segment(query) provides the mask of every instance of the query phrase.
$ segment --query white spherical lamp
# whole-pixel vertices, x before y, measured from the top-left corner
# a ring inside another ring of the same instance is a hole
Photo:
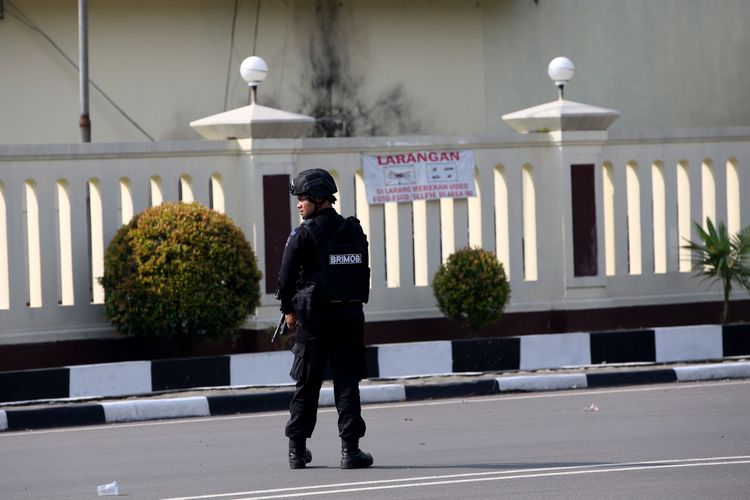
[[[255,56],[251,56],[242,61],[240,68],[240,73],[243,79],[251,86],[257,86],[267,77],[268,67],[266,63],[262,58]]]
[[[267,77],[268,68],[267,64],[262,58],[255,56],[251,56],[242,61],[240,68],[240,73],[242,77],[248,84],[250,88],[250,103],[255,104],[257,100],[257,86]]]
[[[565,57],[556,57],[548,64],[548,75],[555,83],[559,90],[559,95],[561,99],[563,95],[563,88],[566,83],[571,80],[575,72],[575,67],[572,61]]]

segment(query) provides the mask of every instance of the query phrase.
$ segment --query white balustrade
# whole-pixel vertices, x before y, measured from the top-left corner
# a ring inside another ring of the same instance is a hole
[[[166,201],[197,201],[229,215],[241,228],[257,253],[260,269],[265,269],[265,232],[263,212],[263,175],[293,175],[307,168],[322,167],[331,170],[340,189],[336,209],[359,218],[370,240],[371,300],[366,309],[368,321],[439,317],[430,285],[435,272],[453,251],[470,244],[495,252],[511,280],[512,296],[507,312],[647,305],[719,300],[719,294],[691,277],[690,255],[680,248],[692,236],[691,220],[722,219],[732,232],[750,223],[750,128],[721,130],[586,134],[446,138],[366,138],[28,146],[0,146],[0,343],[109,337],[114,334],[103,312],[104,295],[97,278],[103,273],[103,251],[120,226],[145,208]],[[360,154],[417,150],[470,149],[476,153],[476,198],[367,205]],[[571,197],[570,164],[594,164],[598,275],[578,278],[572,270]],[[272,294],[263,294],[261,306],[246,324],[251,328],[265,328],[275,321],[278,305]],[[291,196],[292,227],[299,223]],[[746,292],[737,290],[735,297],[747,297]]]

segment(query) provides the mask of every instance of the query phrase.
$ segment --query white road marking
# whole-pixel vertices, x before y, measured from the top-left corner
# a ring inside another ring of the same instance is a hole
[[[612,463],[605,464],[524,469],[443,475],[410,477],[397,479],[369,481],[271,489],[164,499],[165,500],[202,500],[235,497],[235,500],[256,500],[286,498],[303,496],[315,496],[392,489],[451,485],[468,483],[517,479],[529,479],[546,477],[665,469],[745,464],[750,464],[750,455],[742,456],[715,457]]]
[[[587,397],[605,394],[675,390],[750,384],[750,380],[735,380],[726,382],[708,381],[685,383],[672,383],[641,387],[604,389],[583,389],[546,393],[538,393],[514,395],[513,394],[486,396],[476,396],[435,400],[406,402],[383,404],[375,404],[363,406],[363,411],[375,411],[385,409],[426,406],[438,406],[471,403],[482,403],[502,401],[510,401],[530,399],[574,397]],[[236,415],[209,417],[191,417],[168,420],[133,423],[109,424],[90,426],[41,430],[19,431],[8,431],[0,432],[0,439],[4,438],[41,435],[55,433],[82,432],[97,430],[116,430],[125,428],[204,423],[229,420],[242,420],[283,416],[288,417],[288,411],[277,411]],[[336,412],[335,408],[319,409],[319,414]]]

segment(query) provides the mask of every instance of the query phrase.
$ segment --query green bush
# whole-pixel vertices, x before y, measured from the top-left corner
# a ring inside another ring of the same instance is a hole
[[[449,256],[447,263],[441,265],[433,280],[433,290],[439,310],[450,319],[467,325],[474,330],[478,330],[499,320],[510,295],[510,288],[503,266],[492,253],[478,248],[464,248]]]
[[[176,339],[185,355],[197,336],[214,337],[235,333],[259,303],[260,295],[259,283],[261,276],[253,250],[238,227],[226,216],[196,203],[166,203],[148,209],[137,215],[117,232],[106,251],[104,274],[100,281],[105,291],[105,309],[114,326],[120,333],[139,336],[162,336]]]

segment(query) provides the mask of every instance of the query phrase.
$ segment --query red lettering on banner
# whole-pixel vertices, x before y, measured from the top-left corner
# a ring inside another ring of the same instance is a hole
[[[460,161],[460,152],[456,151],[444,151],[442,152],[423,152],[400,154],[382,156],[378,155],[375,156],[377,164],[381,166],[434,162],[455,162]]]
[[[412,187],[410,186],[398,186],[394,187],[388,187],[386,193],[390,194],[395,193],[408,193],[412,192]]]

